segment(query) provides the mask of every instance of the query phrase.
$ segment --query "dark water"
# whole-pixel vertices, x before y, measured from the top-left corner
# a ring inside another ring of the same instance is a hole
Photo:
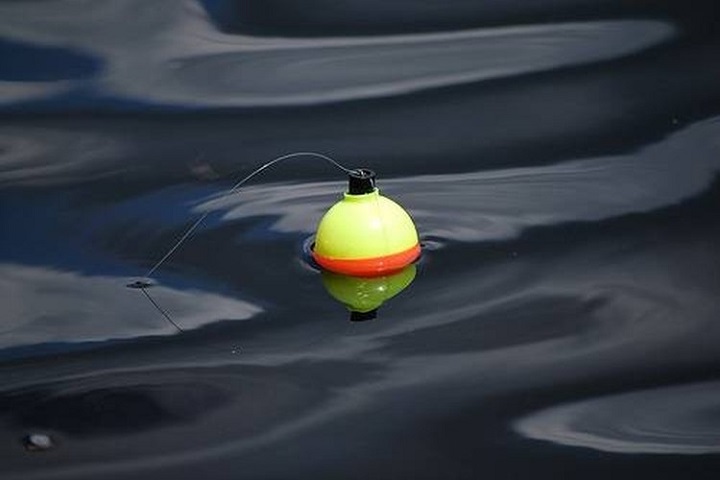
[[[720,32],[717,2],[533,1],[329,1],[29,0],[0,2],[0,300],[0,470],[2,479],[188,478],[193,479],[370,478],[396,479],[559,478],[718,478],[720,468]],[[382,307],[375,321],[352,324],[344,307],[330,298],[302,252],[320,217],[344,189],[344,176],[316,159],[296,160],[269,171],[235,196],[221,196],[234,181],[275,156],[298,150],[324,151],[347,165],[375,168],[382,192],[402,203],[415,218],[425,249],[413,285]],[[205,212],[211,212],[199,231],[156,272],[152,296],[186,332],[178,333],[140,292],[124,286],[147,271],[189,224]],[[27,452],[22,439],[32,433],[49,435],[55,446],[48,452]]]

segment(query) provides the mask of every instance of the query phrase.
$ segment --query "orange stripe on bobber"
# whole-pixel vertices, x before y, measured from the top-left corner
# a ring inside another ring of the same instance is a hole
[[[342,259],[325,257],[314,251],[312,253],[314,260],[323,268],[330,271],[346,275],[361,277],[373,277],[391,274],[399,271],[417,259],[421,253],[421,248],[418,243],[410,249],[394,254],[371,258],[353,259]]]

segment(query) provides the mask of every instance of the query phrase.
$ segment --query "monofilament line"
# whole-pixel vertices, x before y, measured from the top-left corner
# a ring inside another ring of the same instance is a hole
[[[152,297],[147,291],[147,287],[139,288],[142,292],[148,299],[152,304],[165,318],[168,322],[176,328],[179,332],[184,333],[184,331],[171,317]]]
[[[222,196],[225,197],[234,194],[244,185],[253,178],[269,168],[283,161],[299,157],[313,157],[325,160],[348,175],[354,171],[345,167],[330,157],[326,155],[314,152],[294,152],[276,158],[264,164],[240,180],[229,190]],[[153,266],[144,276],[148,278],[183,244],[202,223],[212,211],[206,211],[188,228],[168,251]]]

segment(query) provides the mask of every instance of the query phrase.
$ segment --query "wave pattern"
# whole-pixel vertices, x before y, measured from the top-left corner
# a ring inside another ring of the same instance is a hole
[[[548,441],[564,445],[590,448],[606,452],[633,454],[720,454],[720,418],[718,414],[720,407],[720,383],[710,382],[632,392],[554,407],[531,415],[518,421],[515,426],[516,431],[529,438]]]
[[[166,0],[59,0],[0,2],[0,48],[8,60],[0,65],[0,404],[0,457],[3,480],[186,478],[382,478],[680,478],[717,477],[719,308],[720,102],[717,30],[708,11],[716,5],[632,5],[618,1],[502,2],[412,1],[417,20],[404,22],[406,1],[387,5],[363,26],[354,11],[371,12],[374,2],[336,1],[332,12],[288,14],[306,3]],[[264,161],[299,149],[325,152],[350,167],[366,166],[379,172],[379,189],[405,206],[416,220],[425,248],[413,285],[381,307],[374,322],[348,323],[346,308],[330,299],[304,253],[319,219],[345,188],[344,181],[324,164],[289,162],[260,176],[233,196],[226,189]],[[130,282],[146,272],[190,224],[205,213],[207,222],[154,274],[150,293],[185,331],[179,334]],[[354,29],[295,36],[335,15]],[[228,4],[257,15],[217,30]],[[23,439],[32,433],[52,438],[51,452],[26,451]],[[433,23],[440,2],[447,23]]]
[[[677,33],[672,25],[661,21],[627,20],[491,28],[443,33],[409,34],[354,38],[308,39],[265,38],[224,34],[214,28],[198,4],[164,0],[149,10],[145,2],[134,0],[120,2],[54,2],[50,4],[2,4],[0,14],[5,20],[0,26],[0,33],[30,45],[50,42],[65,45],[74,51],[90,53],[103,61],[104,67],[94,78],[79,80],[64,86],[63,91],[89,90],[121,99],[173,106],[204,107],[246,107],[303,105],[399,95],[430,88],[437,88],[569,67],[627,56],[667,41]],[[31,100],[31,90],[4,89],[6,103]],[[36,93],[39,100],[55,94],[51,84]],[[133,22],[119,24],[113,20],[118,17],[133,17]]]

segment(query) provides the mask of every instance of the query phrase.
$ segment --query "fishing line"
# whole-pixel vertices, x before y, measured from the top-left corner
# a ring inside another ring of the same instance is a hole
[[[212,212],[209,210],[204,213],[188,227],[175,243],[171,247],[147,272],[142,280],[137,280],[127,285],[128,288],[138,289],[142,291],[155,308],[162,314],[164,318],[180,332],[185,332],[158,303],[152,298],[147,289],[154,285],[150,278],[195,231],[209,215]],[[287,160],[299,157],[312,157],[324,160],[345,173],[349,174],[357,171],[353,170],[347,168],[329,156],[320,153],[307,151],[309,152],[296,152],[287,154],[277,157],[270,161],[262,165],[238,181],[225,193],[220,198],[226,197],[235,193],[243,186],[252,179],[261,173],[277,164]]]
[[[164,316],[166,320],[176,328],[179,332],[183,333],[184,331],[171,317],[150,295],[147,291],[147,287],[139,288],[142,292],[160,313]]]
[[[345,173],[349,174],[354,171],[345,167],[330,157],[326,155],[314,152],[295,152],[278,157],[264,164],[240,180],[228,191],[221,198],[234,194],[244,185],[250,180],[267,169],[283,161],[294,158],[304,156],[308,156],[322,159],[328,162]],[[200,216],[183,234],[176,242],[154,266],[145,274],[145,278],[149,278],[190,236],[195,231],[212,211],[207,211]]]

